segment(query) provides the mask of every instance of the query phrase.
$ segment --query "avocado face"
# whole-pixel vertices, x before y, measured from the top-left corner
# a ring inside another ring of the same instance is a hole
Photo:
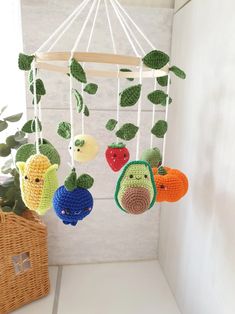
[[[123,171],[121,175],[118,180],[115,195],[115,199],[117,204],[120,208],[126,212],[134,214],[138,214],[142,213],[148,209],[152,207],[155,201],[156,193],[156,187],[154,181],[152,170],[149,164],[145,161],[131,161],[125,166]]]

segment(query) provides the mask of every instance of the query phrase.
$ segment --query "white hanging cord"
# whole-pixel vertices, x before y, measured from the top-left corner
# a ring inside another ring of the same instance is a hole
[[[76,14],[73,18],[64,29],[59,35],[56,39],[51,45],[48,50],[49,51],[51,51],[57,43],[62,37],[65,33],[71,26],[75,21],[78,17],[83,11],[87,5],[90,0],[85,0],[84,4],[80,7]]]
[[[139,154],[140,140],[140,128],[141,116],[141,112],[142,94],[142,88],[141,89],[140,97],[138,103],[137,120],[137,126],[139,129],[137,133],[136,150],[136,160],[140,159],[139,158]],[[143,68],[142,60],[139,67],[139,83],[142,87],[142,74]]]
[[[122,13],[119,9],[115,3],[114,4],[115,6],[119,14],[119,15],[126,27],[129,32],[129,33],[132,37],[139,48],[142,54],[144,55],[146,54],[145,51],[138,40],[133,31],[126,20]]]
[[[166,92],[168,96],[167,97],[166,101],[165,118],[166,123],[168,120],[168,115],[169,103],[170,95],[169,97],[170,89],[170,74],[168,73],[167,87],[167,91]],[[165,133],[163,141],[162,159],[162,166],[166,165],[165,164],[165,159],[166,143],[166,133]]]
[[[114,0],[115,2],[118,6],[123,12],[130,21],[134,26],[141,36],[142,36],[152,49],[156,49],[155,46],[147,37],[139,27],[133,20],[129,15],[126,10],[122,7],[118,0]]]
[[[101,0],[98,0],[93,21],[93,22],[90,33],[87,46],[86,48],[86,52],[88,52],[90,47],[91,42],[94,31],[94,29],[96,22],[99,9],[100,3]],[[85,131],[84,114],[85,106],[83,106],[82,117],[82,133],[83,135]],[[81,87],[81,91],[82,99],[84,96],[84,91],[83,89],[84,85],[82,82]],[[85,67],[85,63],[83,63],[83,67]]]
[[[63,23],[59,25],[56,29],[42,45],[38,48],[36,52],[38,52],[44,49],[51,40],[59,33],[74,16],[75,15],[77,14],[81,7],[84,7],[82,6],[90,0],[83,0],[83,2],[75,8],[75,10],[65,19]],[[66,29],[67,31],[67,28]]]
[[[40,154],[39,148],[39,144],[38,127],[38,109],[36,89],[36,72],[35,59],[32,63],[33,82],[33,88],[34,94],[33,92],[34,104],[34,115],[35,127],[35,131],[36,149],[36,153],[39,154]]]
[[[110,2],[119,21],[129,42],[136,56],[140,56],[139,55],[133,42],[131,38],[132,37],[130,37],[125,25],[120,17],[119,12],[118,12],[113,0],[110,0]]]
[[[117,65],[117,95],[116,112],[116,120],[117,122],[116,129],[119,129],[120,111],[119,103],[120,85],[119,71],[120,69],[119,65]],[[114,54],[117,54],[116,46],[114,38],[112,26],[110,18],[110,16],[108,8],[107,2],[108,1],[104,0],[105,7],[107,19],[108,20],[108,24],[111,38],[112,45]],[[116,140],[117,144],[119,142],[119,138],[117,137],[116,136]]]
[[[155,120],[155,111],[156,105],[153,104],[152,107],[152,123],[151,127],[153,128]],[[153,135],[151,132],[150,141],[150,148],[153,148]],[[153,78],[154,80],[154,90],[156,90],[157,86],[157,81],[155,77]]]
[[[38,105],[39,116],[39,120],[42,124],[42,114],[41,103],[41,99]],[[40,144],[43,144],[43,132],[41,127],[41,130],[39,134],[40,140]]]

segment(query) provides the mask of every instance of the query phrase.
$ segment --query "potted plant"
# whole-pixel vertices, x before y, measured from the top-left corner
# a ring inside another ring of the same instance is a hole
[[[14,151],[27,142],[24,131],[19,130],[13,135],[7,136],[4,143],[0,143],[0,156],[7,159],[1,168],[0,187],[0,292],[1,290],[0,304],[1,314],[8,313],[23,305],[46,295],[49,293],[48,255],[47,246],[47,231],[46,227],[39,218],[37,214],[27,209],[21,197],[20,189],[19,176],[18,172],[14,164]],[[9,123],[18,121],[22,118],[22,113],[2,118],[6,106],[0,112],[0,132],[4,131],[8,127]]]

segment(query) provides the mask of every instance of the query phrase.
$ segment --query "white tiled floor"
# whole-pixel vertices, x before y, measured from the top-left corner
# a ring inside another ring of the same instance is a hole
[[[79,313],[84,314],[151,314],[180,314],[176,304],[161,270],[158,261],[145,261],[141,262],[115,263],[66,266],[62,266],[62,277],[60,270],[58,273],[61,280],[55,293],[57,267],[51,267],[50,269],[52,290],[50,296],[35,302],[13,313],[18,314],[58,314],[75,314]]]

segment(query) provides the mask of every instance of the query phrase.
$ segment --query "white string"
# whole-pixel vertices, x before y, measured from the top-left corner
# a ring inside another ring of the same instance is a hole
[[[57,34],[58,33],[62,30],[65,25],[72,19],[75,14],[77,19],[77,15],[76,15],[80,9],[84,4],[84,3],[90,1],[88,0],[83,0],[83,2],[75,8],[75,10],[65,19],[63,23],[59,25],[56,29],[42,45],[38,48],[36,52],[38,52],[42,50]],[[67,28],[66,29],[67,31]]]
[[[130,44],[136,56],[140,56],[139,55],[133,42],[131,38],[132,37],[130,37],[125,25],[120,17],[119,12],[118,12],[113,0],[110,0],[110,2],[119,21],[123,29]]]
[[[119,103],[120,85],[119,71],[120,69],[119,65],[117,65],[117,95],[116,112],[116,120],[117,122],[116,129],[119,129],[120,111]],[[111,39],[114,55],[115,54],[117,53],[116,46],[114,38],[112,26],[111,22],[108,8],[106,0],[104,0],[105,7],[107,19],[108,21],[109,28]],[[116,140],[117,144],[119,142],[119,138],[117,137],[116,136]]]
[[[118,0],[114,0],[115,2],[118,6],[123,12],[134,26],[141,36],[142,36],[152,49],[156,49],[155,46],[147,37],[139,27],[133,20],[129,15],[126,10],[122,7]]]
[[[34,104],[34,111],[35,131],[36,149],[36,153],[38,154],[40,153],[39,149],[39,145],[38,128],[38,109],[36,89],[36,74],[35,59],[32,63],[33,82],[33,88],[34,94],[33,92]]]
[[[101,0],[98,0],[96,9],[94,17],[93,22],[90,33],[87,46],[86,48],[86,52],[88,52],[90,47],[91,42],[94,31],[95,24],[96,22],[99,9],[100,3]],[[82,133],[83,135],[85,131],[84,114],[85,106],[83,106],[82,117],[82,122],[81,120],[82,128]],[[81,87],[81,91],[82,99],[84,96],[84,91],[83,89],[84,85],[82,82]],[[83,63],[83,68],[85,65],[85,63]]]
[[[137,120],[137,126],[139,129],[137,133],[136,151],[136,160],[140,159],[139,158],[139,154],[140,138],[140,129],[141,115],[141,111],[142,95],[142,89],[141,87],[140,97],[138,103]],[[142,75],[143,65],[141,60],[141,63],[139,67],[139,83],[142,87]]]
[[[155,120],[155,111],[156,105],[153,104],[152,107],[152,123],[151,127],[153,128]],[[153,148],[153,135],[151,132],[150,141],[150,148]],[[156,90],[157,86],[157,82],[155,76],[154,78],[154,91]]]
[[[145,51],[138,40],[133,31],[126,20],[125,19],[125,18],[119,9],[116,5],[117,4],[114,4],[116,8],[119,13],[120,17],[125,25],[130,34],[134,40],[141,51],[141,52],[144,56],[146,54]]]
[[[41,103],[41,99],[38,105],[39,116],[39,120],[42,124],[42,114]],[[39,134],[40,140],[40,144],[43,144],[43,130],[42,132],[43,128],[42,127]]]
[[[165,118],[166,123],[168,120],[168,115],[169,103],[170,95],[169,97],[170,89],[170,75],[168,72],[167,88],[167,92],[166,90],[167,96],[166,103]],[[163,141],[163,145],[162,158],[162,166],[166,165],[165,164],[165,159],[166,143],[166,133],[165,133]]]

